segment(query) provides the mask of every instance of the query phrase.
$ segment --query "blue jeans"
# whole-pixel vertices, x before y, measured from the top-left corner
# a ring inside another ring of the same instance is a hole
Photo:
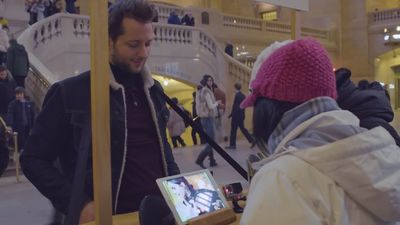
[[[203,129],[208,136],[214,140],[215,138],[214,118],[209,117],[207,118],[201,118],[201,122]],[[211,164],[215,163],[215,161],[212,147],[208,144],[206,144],[205,148],[201,151],[196,161],[198,163],[203,163],[203,162],[207,155],[208,156]]]

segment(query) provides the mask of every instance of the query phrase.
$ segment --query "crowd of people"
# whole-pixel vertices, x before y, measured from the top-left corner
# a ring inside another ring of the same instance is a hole
[[[9,39],[8,32],[8,23],[3,22],[0,26],[0,117],[2,122],[4,122],[1,127],[0,147],[1,155],[4,156],[9,156],[8,147],[10,143],[6,137],[10,135],[13,131],[18,133],[18,142],[13,144],[18,144],[19,151],[22,151],[26,139],[33,124],[35,116],[34,113],[34,105],[25,94],[24,85],[29,68],[29,62],[28,55],[24,47],[18,43],[16,39],[13,38]],[[7,165],[9,158],[7,157],[1,157],[0,162],[1,165]]]
[[[61,0],[26,0],[25,3],[25,9],[29,14],[29,25],[31,25],[41,20],[54,14],[59,13],[62,11],[62,4]]]
[[[191,13],[187,13],[181,18],[180,19],[176,12],[177,11],[172,11],[169,16],[168,19],[168,24],[181,25],[191,26],[195,26],[195,22],[194,18]]]

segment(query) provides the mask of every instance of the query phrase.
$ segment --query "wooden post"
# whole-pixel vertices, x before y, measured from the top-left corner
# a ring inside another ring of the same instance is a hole
[[[109,84],[110,74],[108,50],[109,41],[108,36],[108,19],[107,0],[90,0],[90,46],[91,68],[91,105],[92,137],[93,159],[94,191],[95,211],[96,225],[112,225],[111,169],[110,150],[110,118],[109,95]]]
[[[297,10],[293,9],[291,11],[291,39],[294,40],[295,40],[301,37],[301,29],[299,19],[297,15],[298,14]]]

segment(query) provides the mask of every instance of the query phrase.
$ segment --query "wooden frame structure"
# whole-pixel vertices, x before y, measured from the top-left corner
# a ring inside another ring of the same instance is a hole
[[[110,118],[109,95],[109,82],[110,78],[108,38],[108,0],[90,0],[90,45],[91,79],[91,112],[92,134],[94,191],[95,219],[95,225],[112,225],[112,207],[111,176],[110,143]]]

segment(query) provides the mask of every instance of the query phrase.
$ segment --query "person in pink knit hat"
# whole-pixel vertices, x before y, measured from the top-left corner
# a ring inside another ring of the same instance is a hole
[[[246,206],[241,219],[241,225],[276,224],[305,224],[309,225],[332,224],[393,224],[400,219],[400,149],[387,131],[380,126],[369,130],[360,127],[358,118],[349,111],[341,110],[336,103],[336,82],[332,64],[324,47],[314,39],[306,38],[293,41],[275,43],[259,57],[250,86],[252,93],[241,103],[242,107],[253,106],[253,132],[259,146],[267,157],[251,165],[257,171],[251,182]]]

